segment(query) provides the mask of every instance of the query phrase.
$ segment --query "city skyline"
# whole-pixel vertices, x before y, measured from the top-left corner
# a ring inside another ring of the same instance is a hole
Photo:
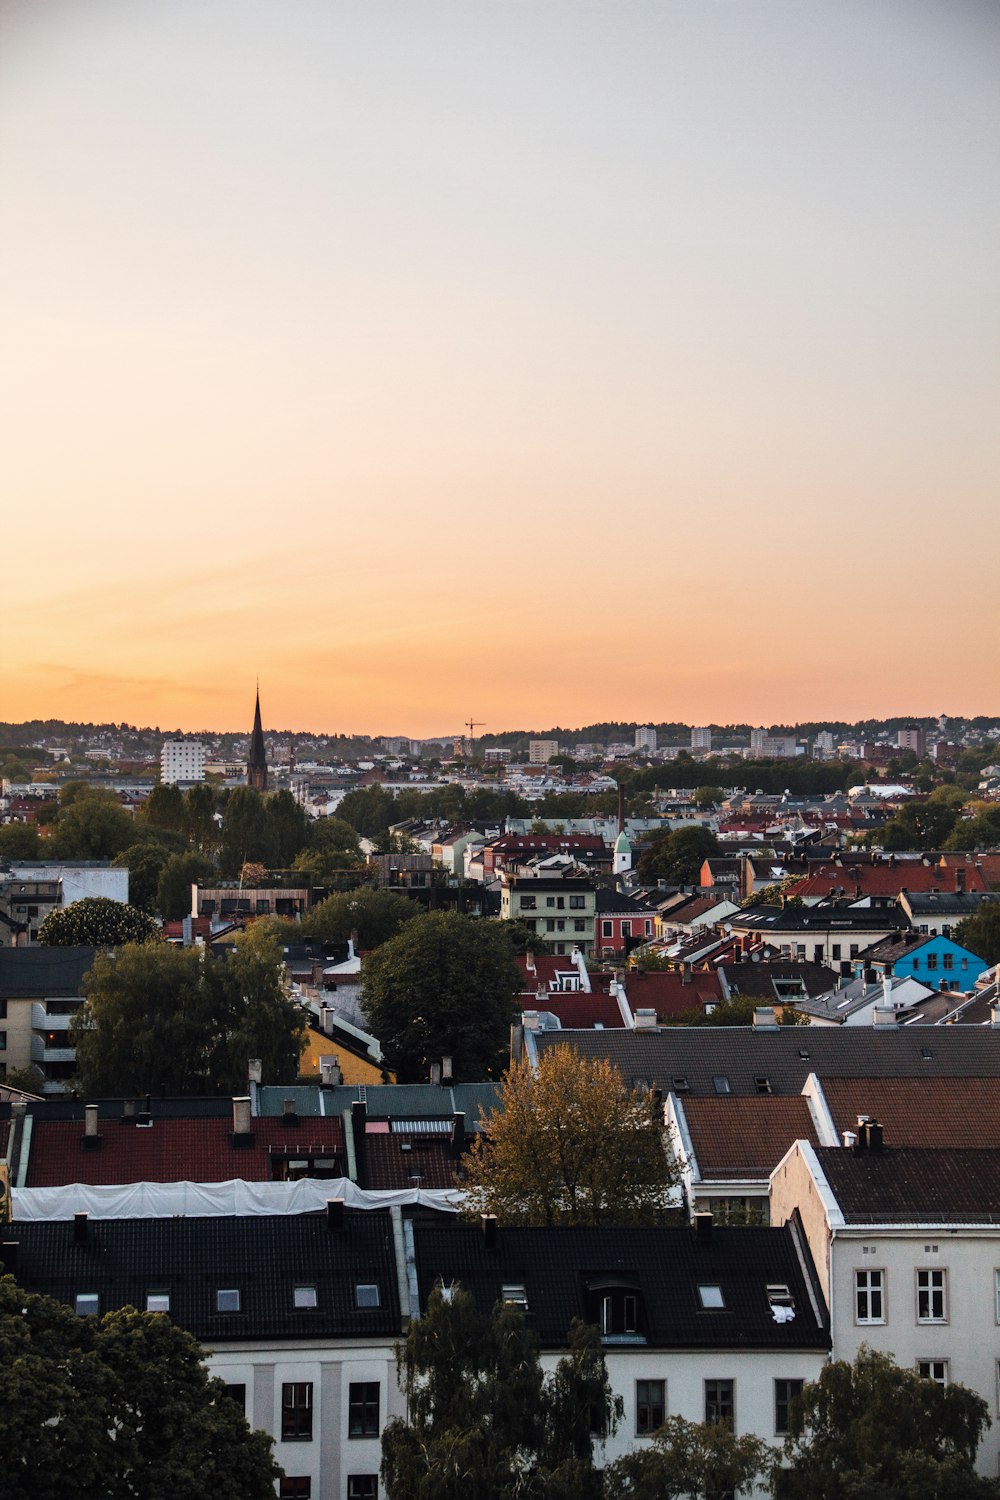
[[[487,727],[609,720],[770,723],[936,713],[950,701],[984,713],[1000,608],[987,582],[1000,539],[996,405],[1000,11],[974,4],[700,6],[691,0],[535,7],[370,0],[365,6],[135,0],[0,3],[0,307],[7,357],[0,369],[6,432],[0,484],[7,503],[0,717],[167,724],[189,732],[242,725],[259,674],[265,725],[422,737],[475,714]]]

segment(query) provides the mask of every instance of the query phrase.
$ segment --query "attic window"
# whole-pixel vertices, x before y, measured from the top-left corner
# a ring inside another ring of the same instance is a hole
[[[170,1295],[168,1291],[149,1291],[146,1297],[146,1312],[169,1313],[170,1309]]]
[[[672,1077],[671,1081],[673,1090],[677,1093],[686,1093],[690,1091],[690,1085],[688,1077],[684,1075]]]
[[[724,1309],[726,1305],[721,1285],[714,1284],[698,1284],[697,1290],[700,1307],[704,1310],[711,1310]]]
[[[930,1059],[934,1056],[932,1049],[928,1047],[921,1047],[921,1057],[924,1059]]]
[[[800,1059],[809,1060],[811,1055],[808,1049],[800,1048],[798,1052]]]
[[[293,1290],[293,1305],[295,1309],[302,1310],[314,1309],[318,1306],[317,1289],[315,1285],[296,1285]]]
[[[769,1078],[764,1075],[757,1075],[754,1080],[757,1094],[769,1094],[773,1092]]]
[[[527,1302],[526,1287],[522,1284],[503,1284],[501,1292],[501,1300],[503,1304],[518,1307],[523,1310],[527,1310]]]
[[[216,1311],[221,1312],[239,1312],[241,1308],[241,1297],[240,1290],[235,1288],[221,1288],[216,1290]]]
[[[360,1308],[378,1308],[380,1304],[380,1293],[378,1284],[356,1284],[355,1289],[355,1307]]]
[[[730,1094],[732,1090],[730,1081],[728,1077],[723,1075],[717,1075],[713,1077],[713,1083],[716,1094],[723,1095]]]
[[[99,1293],[77,1293],[75,1299],[75,1311],[78,1316],[97,1316],[99,1312]]]

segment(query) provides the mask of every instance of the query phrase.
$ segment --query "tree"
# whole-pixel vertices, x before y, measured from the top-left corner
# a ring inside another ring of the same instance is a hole
[[[112,947],[124,944],[142,944],[157,935],[157,927],[149,913],[135,906],[103,897],[85,897],[64,908],[54,908],[39,926],[38,939],[40,944],[52,946],[79,946]]]
[[[61,859],[111,859],[134,841],[133,820],[113,793],[78,782],[64,784],[60,794],[60,810],[52,837],[52,854]]]
[[[40,856],[40,843],[38,829],[34,823],[16,822],[0,826],[0,858],[16,860],[37,860]]]
[[[179,833],[183,831],[185,822],[183,793],[175,783],[160,783],[155,785],[143,805],[141,811],[141,817],[148,826],[172,832]]]
[[[694,790],[692,799],[697,807],[704,809],[721,805],[725,799],[726,795],[724,788],[716,785],[699,786]]]
[[[419,907],[407,897],[394,892],[362,886],[354,890],[331,895],[304,914],[300,930],[304,935],[328,943],[345,943],[353,932],[357,933],[357,948],[367,952],[394,937],[409,922],[419,914]]]
[[[240,786],[230,793],[224,809],[221,832],[220,867],[227,875],[235,875],[247,860],[258,860],[267,865],[273,865],[277,848],[273,827],[260,794],[254,787]]]
[[[158,843],[150,842],[132,845],[115,857],[112,863],[115,867],[128,869],[129,875],[129,893],[132,904],[146,911],[156,911],[156,894],[161,873],[170,856],[168,850]]]
[[[0,1283],[0,1361],[5,1371],[4,1399],[0,1406],[4,1500],[62,1500],[66,1496],[134,1497],[138,1500],[198,1500],[209,1493],[216,1500],[272,1500],[280,1470],[272,1458],[270,1437],[249,1428],[238,1406],[227,1396],[222,1382],[209,1376],[196,1341],[164,1315],[121,1309],[98,1319],[79,1317],[63,1303],[27,1292],[6,1276]]]
[[[509,1028],[514,1015],[514,999],[523,981],[503,924],[448,912],[434,912],[414,918],[366,960],[362,983],[362,1007],[369,1025],[381,1043],[388,1064],[403,1082],[426,1078],[430,1062],[450,1055],[456,1081],[478,1081],[501,1070],[509,1042]]]
[[[283,992],[280,950],[276,944],[238,940],[227,960],[213,958],[202,948],[181,949],[167,944],[129,945],[114,954],[99,953],[85,981],[86,1000],[72,1023],[80,1087],[91,1095],[188,1094],[232,1094],[246,1087],[248,1059],[260,1058],[267,1082],[288,1083],[296,1078],[303,1033],[303,1011]]]
[[[982,900],[976,911],[959,922],[951,934],[956,942],[981,958],[990,966],[1000,963],[1000,899]]]
[[[719,854],[721,847],[718,840],[710,830],[700,825],[688,825],[656,836],[640,857],[637,867],[638,878],[645,882],[654,882],[661,879],[673,884],[698,884],[701,868],[705,859]]]
[[[958,1384],[943,1386],[896,1365],[890,1356],[863,1346],[853,1363],[831,1362],[792,1405],[784,1454],[791,1465],[786,1494],[816,1500],[942,1500],[963,1500],[1000,1493],[995,1481],[982,1481],[974,1471],[975,1454],[989,1422],[987,1404],[979,1395]]]
[[[983,808],[980,804],[978,811],[971,817],[958,820],[942,847],[950,851],[971,851],[982,848],[995,848],[1000,841],[1000,807]]]
[[[503,1079],[499,1107],[461,1162],[467,1186],[467,1214],[492,1213],[505,1225],[554,1225],[647,1224],[666,1221],[665,1195],[673,1175],[661,1141],[661,1124],[652,1095],[628,1088],[618,1070],[605,1059],[587,1059],[566,1045],[544,1050],[534,1072],[528,1062],[515,1062]]]
[[[275,861],[282,869],[290,866],[295,856],[308,845],[310,834],[310,825],[306,813],[288,790],[283,789],[265,798],[264,805]]]
[[[778,1454],[762,1440],[751,1434],[736,1436],[727,1422],[693,1423],[677,1416],[669,1418],[653,1435],[653,1446],[620,1457],[605,1470],[604,1500],[672,1500],[676,1497],[705,1497],[709,1500],[746,1489],[772,1468]]]
[[[389,1500],[538,1500],[587,1500],[601,1491],[593,1460],[593,1426],[613,1432],[621,1415],[621,1402],[612,1396],[597,1331],[578,1324],[570,1331],[570,1351],[547,1382],[540,1368],[538,1338],[527,1329],[521,1310],[500,1303],[486,1319],[478,1314],[472,1296],[460,1288],[433,1291],[424,1317],[411,1323],[399,1360],[399,1380],[407,1401],[407,1420],[393,1419],[383,1431],[381,1475]]]
[[[172,854],[163,866],[158,881],[155,900],[156,908],[165,921],[179,920],[192,913],[191,885],[213,879],[216,872],[211,860],[200,853]]]
[[[726,1001],[722,1001],[707,1011],[697,1006],[687,1011],[670,1016],[665,1024],[669,1026],[747,1027],[753,1025],[755,1010],[760,1006],[774,1003],[757,996],[745,996],[736,994]],[[810,1024],[809,1016],[795,1009],[794,1003],[786,1003],[776,1006],[780,1026],[797,1026]]]
[[[203,853],[216,847],[219,841],[219,830],[215,820],[216,806],[216,797],[212,786],[206,782],[191,786],[184,796],[184,830],[189,841]]]
[[[341,818],[331,816],[314,820],[309,831],[309,847],[307,853],[298,858],[313,858],[317,861],[316,868],[324,875],[353,868],[361,858],[360,841],[357,833],[351,825]]]

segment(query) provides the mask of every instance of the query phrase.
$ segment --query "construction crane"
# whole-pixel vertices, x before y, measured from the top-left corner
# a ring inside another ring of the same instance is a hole
[[[475,736],[474,732],[476,727],[485,727],[485,721],[475,721],[471,720],[465,722],[463,726],[469,729],[470,739],[470,747],[469,756],[471,760],[475,755]]]

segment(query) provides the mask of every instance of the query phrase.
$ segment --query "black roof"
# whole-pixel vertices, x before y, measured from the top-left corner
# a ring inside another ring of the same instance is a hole
[[[666,1228],[537,1228],[500,1230],[491,1250],[480,1227],[415,1224],[413,1232],[420,1304],[423,1310],[434,1285],[458,1283],[472,1294],[481,1313],[487,1313],[501,1297],[504,1285],[524,1286],[528,1315],[544,1347],[564,1347],[572,1320],[597,1321],[600,1298],[616,1288],[639,1295],[638,1328],[647,1346],[681,1348],[829,1348],[824,1307],[821,1298],[810,1299],[790,1227],[714,1228],[707,1244],[688,1225]],[[788,1287],[797,1316],[790,1322],[776,1323],[766,1294],[769,1283]],[[721,1286],[725,1307],[706,1311],[699,1304],[698,1284]]]
[[[96,949],[88,946],[49,947],[39,946],[23,948],[0,948],[0,999],[25,998],[73,997],[82,995],[82,978],[92,968]]]
[[[1000,1077],[1000,1028],[971,1026],[878,1028],[872,1027],[784,1027],[776,1030],[702,1026],[636,1030],[616,1029],[537,1032],[533,1039],[540,1052],[550,1046],[571,1045],[584,1057],[608,1058],[628,1082],[642,1080],[666,1093],[683,1079],[690,1094],[711,1096],[719,1092],[714,1079],[726,1077],[732,1094],[751,1095],[758,1092],[757,1078],[767,1076],[773,1094],[799,1094],[810,1074],[846,1077]]]
[[[907,915],[897,903],[885,907],[827,906],[755,906],[731,915],[726,920],[735,930],[751,932],[786,931],[826,931],[862,932],[907,928],[910,924]]]
[[[4,1239],[18,1242],[16,1278],[23,1287],[73,1305],[78,1293],[98,1293],[101,1312],[128,1305],[144,1310],[148,1291],[169,1291],[171,1317],[200,1340],[213,1342],[267,1338],[364,1337],[398,1334],[401,1327],[391,1220],[388,1211],[346,1212],[340,1228],[328,1227],[326,1213],[273,1216],[89,1220],[83,1241],[77,1241],[73,1222],[29,1221],[6,1225]],[[225,1287],[240,1290],[240,1311],[220,1314],[216,1309],[216,1291]],[[299,1284],[317,1287],[317,1308],[295,1311],[292,1290]],[[379,1307],[357,1307],[355,1287],[360,1284],[379,1287]]]
[[[943,1223],[1000,1224],[1000,1151],[989,1149],[953,1149],[887,1148],[857,1152],[836,1147],[814,1148],[847,1223]]]
[[[149,1113],[152,1119],[198,1119],[231,1117],[233,1109],[232,1095],[213,1097],[179,1097],[161,1098],[154,1096],[134,1096],[127,1101],[120,1098],[96,1099],[91,1096],[51,1095],[28,1104],[28,1113],[50,1121],[84,1121],[86,1103],[97,1103],[99,1120],[120,1120],[126,1113],[126,1102],[135,1106],[135,1112]],[[0,1119],[10,1114],[10,1102],[0,1105]]]

